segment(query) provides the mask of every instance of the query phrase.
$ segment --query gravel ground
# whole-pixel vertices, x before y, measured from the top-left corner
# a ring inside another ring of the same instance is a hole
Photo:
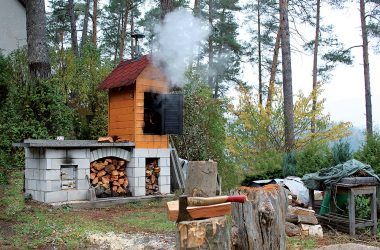
[[[173,234],[140,233],[118,234],[111,232],[107,233],[93,233],[88,235],[87,238],[92,247],[98,249],[121,250],[170,250],[175,249],[175,234]]]
[[[380,248],[371,246],[364,245],[352,243],[348,243],[346,244],[339,244],[326,246],[315,249],[318,250],[375,250],[380,249]]]

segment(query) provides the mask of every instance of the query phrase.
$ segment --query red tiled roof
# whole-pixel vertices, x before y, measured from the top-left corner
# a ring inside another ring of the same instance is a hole
[[[98,88],[103,90],[108,89],[124,86],[128,86],[134,83],[137,78],[140,74],[150,62],[148,55],[145,55],[136,60],[128,60],[120,62],[119,64],[106,78],[98,87]]]

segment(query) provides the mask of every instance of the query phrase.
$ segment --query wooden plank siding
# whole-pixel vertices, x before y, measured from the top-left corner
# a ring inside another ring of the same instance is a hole
[[[112,136],[112,135],[116,135],[124,140],[135,141],[135,123],[134,104],[135,84],[124,88],[120,88],[110,89],[109,94],[109,119],[108,134]]]
[[[136,80],[136,83],[124,88],[109,89],[109,103],[108,110],[109,114],[108,127],[108,135],[117,135],[122,139],[135,142],[135,148],[169,148],[168,135],[149,135],[143,133],[144,121],[144,92],[168,93],[168,88],[165,77],[157,68],[152,65],[148,65],[141,73]]]
[[[152,65],[148,65],[139,76],[136,80],[135,117],[136,132],[135,135],[135,142],[136,148],[168,148],[168,135],[148,135],[143,133],[144,121],[144,92],[168,93],[168,88],[165,77],[157,68]]]

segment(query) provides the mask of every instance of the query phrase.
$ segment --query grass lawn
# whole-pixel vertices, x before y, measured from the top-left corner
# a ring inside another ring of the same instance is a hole
[[[75,210],[69,207],[55,208],[32,201],[25,202],[22,192],[23,178],[21,171],[14,171],[10,177],[10,185],[0,187],[0,249],[23,249],[53,247],[73,249],[81,249],[89,245],[85,237],[90,233],[108,232],[121,233],[147,232],[160,233],[174,233],[176,225],[167,219],[164,201],[144,202],[138,202],[101,209],[85,209]],[[372,239],[368,235],[364,234],[356,238],[330,230],[326,231],[323,240],[311,237],[299,237],[287,238],[287,249],[312,249],[321,246],[353,242],[380,247],[380,242]]]
[[[146,202],[137,202],[100,209],[86,209],[76,210],[66,207],[57,209],[35,202],[24,202],[22,191],[22,172],[14,172],[10,179],[14,181],[10,185],[1,187],[0,206],[0,249],[9,248],[25,249],[26,248],[40,248],[55,245],[53,246],[72,248],[83,248],[86,244],[86,234],[94,232],[113,232],[117,233],[130,232],[144,232],[167,233],[174,232],[175,228],[175,223],[167,220],[164,201]]]

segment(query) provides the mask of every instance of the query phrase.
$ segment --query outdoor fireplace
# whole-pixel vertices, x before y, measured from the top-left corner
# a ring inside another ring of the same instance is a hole
[[[148,56],[142,56],[135,59],[121,62],[101,84],[98,89],[108,90],[109,103],[108,108],[108,135],[117,138],[117,142],[111,143],[100,143],[96,141],[84,140],[26,140],[22,143],[14,145],[25,147],[25,192],[31,194],[34,200],[47,203],[79,201],[90,199],[89,195],[94,188],[98,198],[106,198],[166,194],[170,193],[170,160],[171,150],[169,144],[169,134],[182,134],[183,114],[183,96],[179,94],[169,94],[169,87],[163,73],[151,63]]]

